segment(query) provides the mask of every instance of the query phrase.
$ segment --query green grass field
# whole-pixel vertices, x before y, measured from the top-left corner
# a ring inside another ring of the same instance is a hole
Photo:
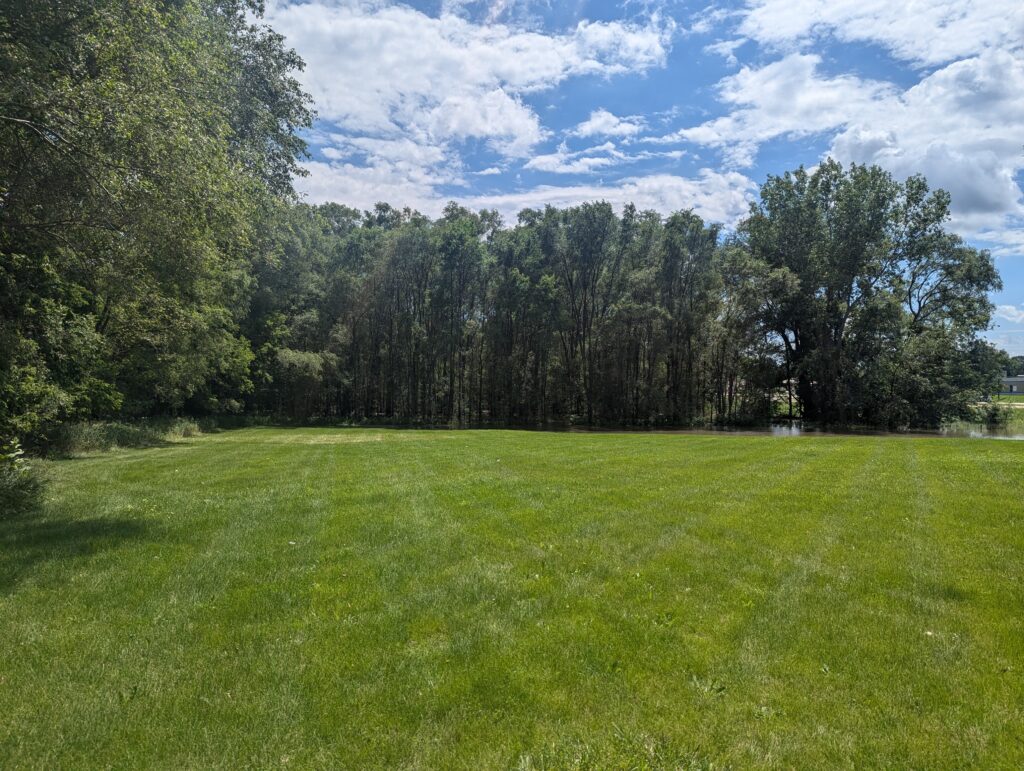
[[[536,433],[532,432],[248,429],[45,464],[53,483],[44,513],[0,525],[0,766],[21,767],[300,767],[395,768],[1022,767],[1024,759],[1024,443],[940,438]]]
[[[993,397],[994,401],[1017,404],[1024,404],[1024,394],[999,394]]]

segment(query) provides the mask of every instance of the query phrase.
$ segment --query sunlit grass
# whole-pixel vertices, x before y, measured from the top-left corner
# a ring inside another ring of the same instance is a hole
[[[0,766],[18,767],[526,767],[1021,767],[1024,758],[1024,442],[884,437],[799,437],[282,429],[249,429],[45,465],[53,483],[44,515],[0,525]]]
[[[1011,403],[1024,404],[1024,394],[1000,394],[993,397],[993,400],[1000,402]]]

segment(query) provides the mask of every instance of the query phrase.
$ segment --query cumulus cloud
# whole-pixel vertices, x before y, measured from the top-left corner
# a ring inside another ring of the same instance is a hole
[[[752,165],[757,148],[763,142],[779,136],[802,136],[840,127],[848,122],[852,116],[869,109],[880,100],[888,98],[894,93],[891,85],[847,75],[828,77],[819,74],[820,57],[812,54],[794,54],[760,68],[743,67],[739,72],[723,79],[718,86],[720,101],[733,107],[731,112],[695,127],[683,129],[659,140],[665,142],[684,140],[723,149],[728,163],[739,167]]]
[[[993,243],[996,255],[1023,254],[1024,244],[1018,234],[1024,222],[1024,198],[1019,179],[1024,166],[1024,97],[1024,4],[1018,0],[934,0],[914,4],[878,0],[747,0],[744,8],[728,17],[726,38],[704,49],[731,58],[746,40],[782,57],[766,65],[745,68],[719,82],[719,97],[726,110],[723,115],[662,138],[666,142],[687,141],[719,149],[727,163],[735,167],[751,166],[762,143],[821,134],[830,138],[829,154],[841,160],[878,164],[900,177],[922,172],[934,187],[943,187],[952,194],[953,226],[970,236]],[[921,71],[917,83],[907,88],[847,73],[825,74],[823,60],[813,51],[827,41],[875,45]]]
[[[407,6],[374,1],[314,2],[268,5],[267,20],[303,57],[307,65],[301,81],[314,98],[322,126],[313,137],[318,159],[306,165],[311,175],[297,184],[311,201],[338,200],[365,207],[383,199],[435,214],[446,197],[441,188],[464,185],[467,174],[491,176],[515,161],[532,157],[536,147],[550,135],[526,97],[552,89],[571,77],[609,77],[642,73],[665,64],[675,23],[652,14],[646,22],[582,21],[568,30],[548,33],[497,23],[477,23],[466,17],[469,3],[445,2],[440,16],[431,16]],[[532,168],[559,173],[588,171],[614,161],[581,153],[575,160],[555,153],[534,157]],[[482,145],[503,159],[502,165],[468,173],[460,156],[467,143]],[[590,130],[622,137],[639,130],[639,123],[608,114],[614,121]],[[507,4],[490,3],[487,19],[504,18]]]
[[[491,23],[511,14],[511,12],[520,8],[525,13],[529,12],[530,0],[482,0],[442,0],[441,7],[442,13],[452,13],[464,16],[469,18],[480,17]]]
[[[535,113],[518,99],[511,96],[499,87],[484,94],[449,96],[430,111],[427,121],[431,135],[435,137],[457,140],[484,136],[490,140],[491,147],[507,157],[524,157],[547,135]]]
[[[620,137],[631,137],[641,132],[645,126],[643,119],[637,116],[631,116],[620,118],[604,108],[599,108],[591,113],[589,118],[576,126],[571,133],[576,136],[583,137],[603,136]]]
[[[496,150],[516,157],[545,136],[537,117],[522,101],[522,95],[551,88],[570,77],[584,75],[608,76],[641,72],[665,63],[673,27],[672,22],[652,19],[645,24],[581,21],[575,28],[560,34],[545,34],[498,24],[476,24],[452,13],[433,17],[406,6],[367,3],[331,4],[316,2],[269,7],[267,19],[303,57],[308,65],[301,79],[314,98],[320,117],[346,131],[383,135],[405,134],[436,142],[474,138],[490,141]]]
[[[370,164],[347,162],[331,162],[311,161],[304,165],[309,174],[295,181],[296,188],[311,203],[337,202],[369,210],[376,202],[388,202],[400,207],[408,206],[430,215],[438,215],[444,203],[437,193],[438,187],[450,182],[449,174],[436,172],[428,168],[385,161]]]
[[[306,166],[311,173],[296,184],[312,203],[337,201],[365,209],[382,200],[412,207],[429,216],[438,216],[447,201],[452,199],[472,209],[498,209],[510,222],[523,208],[538,208],[546,205],[569,206],[588,201],[605,200],[620,208],[629,203],[666,214],[683,209],[692,209],[707,221],[735,225],[748,211],[758,187],[752,180],[737,172],[719,172],[704,168],[694,177],[666,174],[626,178],[610,184],[543,185],[516,192],[477,195],[445,196],[436,191],[441,180],[428,176],[412,177],[389,168],[313,162]]]
[[[659,140],[670,142],[683,140],[721,149],[726,162],[737,167],[751,165],[761,144],[772,139],[832,133],[829,154],[841,161],[878,164],[900,178],[922,172],[933,187],[942,187],[951,193],[955,226],[971,234],[997,229],[1008,219],[1024,216],[1021,190],[1016,179],[1024,164],[1021,146],[1024,129],[1024,58],[1005,51],[994,50],[944,66],[902,92],[892,84],[845,75],[823,75],[818,55],[794,53],[760,68],[746,67],[719,82],[720,101],[732,108],[728,113],[691,128],[686,128]]]
[[[445,151],[436,145],[419,143],[405,137],[392,139],[386,138],[359,136],[348,136],[332,132],[324,143],[331,142],[321,150],[325,157],[335,160],[363,156],[371,163],[384,161],[396,163],[406,163],[419,167],[429,166],[440,163],[447,158]]]
[[[571,152],[563,142],[554,153],[538,155],[525,164],[524,168],[560,174],[585,174],[614,164],[618,159],[622,158],[622,154],[616,150],[614,144],[609,142],[602,145],[575,152]]]
[[[686,155],[685,151],[675,150],[658,152],[646,151],[631,153],[624,153],[611,141],[602,144],[571,152],[564,141],[555,152],[536,156],[525,164],[524,168],[558,174],[588,174],[608,167],[625,165],[639,161],[658,158],[665,159],[678,159]]]
[[[696,177],[691,177],[663,174],[627,178],[611,184],[556,186],[541,186],[524,191],[492,195],[479,195],[464,199],[463,203],[474,208],[493,208],[510,218],[524,208],[539,208],[549,204],[561,207],[579,204],[586,201],[605,200],[620,208],[629,202],[641,209],[650,209],[666,214],[683,209],[692,209],[707,221],[733,225],[747,213],[757,189],[755,182],[737,172],[719,172],[703,168]]]
[[[881,0],[747,0],[737,11],[708,7],[684,30],[645,3],[647,21],[588,21],[554,31],[508,23],[522,18],[529,3],[500,0],[442,0],[437,17],[385,0],[314,0],[301,3],[269,3],[268,20],[307,61],[303,84],[313,94],[321,119],[310,176],[298,184],[314,200],[340,200],[366,207],[382,199],[437,214],[451,190],[495,182],[512,167],[556,175],[622,175],[626,165],[648,158],[679,158],[689,144],[717,149],[726,164],[726,171],[627,177],[616,182],[542,187],[494,196],[463,196],[466,206],[496,206],[507,213],[524,206],[574,203],[596,197],[668,211],[692,206],[709,219],[731,222],[744,214],[753,183],[739,171],[752,165],[764,143],[815,136],[840,160],[879,164],[899,177],[924,172],[933,187],[945,187],[953,197],[954,227],[989,245],[997,256],[1024,255],[1024,196],[1021,189],[1024,153],[1024,4],[1018,0],[932,0],[918,5]],[[622,117],[602,107],[562,134],[568,141],[591,139],[596,146],[573,151],[566,144],[537,154],[553,136],[531,103],[572,78],[634,76],[665,65],[674,35],[714,34],[705,49],[740,68],[716,84],[721,114],[659,138],[643,138],[647,127],[677,121],[679,112]],[[819,53],[824,41],[869,44],[914,67],[916,83],[907,86],[846,71]],[[489,152],[481,170],[466,169],[465,162],[479,147]],[[635,150],[642,141],[664,143],[648,151]],[[757,65],[738,61],[756,51]]]
[[[1019,307],[1012,305],[1004,305],[996,306],[994,314],[996,318],[1008,321],[1017,324],[1024,324],[1024,307]]]
[[[1018,220],[1017,222],[1009,221],[1008,226],[981,230],[973,235],[983,243],[990,246],[990,251],[997,257],[1011,257],[1024,255],[1024,222]]]
[[[720,40],[712,44],[705,46],[704,51],[710,53],[718,55],[724,58],[728,64],[734,66],[738,64],[738,59],[735,52],[748,41],[744,38],[737,38],[731,39]]]
[[[933,186],[945,188],[951,193],[957,224],[971,231],[998,226],[1004,218],[1024,216],[1021,190],[1015,178],[1024,166],[1022,143],[1024,124],[1024,58],[995,49],[949,65],[928,76],[899,96],[881,101],[862,114],[849,116],[847,127],[833,140],[832,153],[838,158],[881,165],[899,176],[922,172]]]
[[[740,34],[764,44],[781,48],[799,47],[815,39],[829,35],[846,42],[868,42],[882,46],[899,59],[922,66],[938,65],[995,48],[1020,49],[1024,43],[1024,4],[1017,0],[930,0],[916,3],[896,2],[892,0],[748,0],[748,6],[739,25]]]

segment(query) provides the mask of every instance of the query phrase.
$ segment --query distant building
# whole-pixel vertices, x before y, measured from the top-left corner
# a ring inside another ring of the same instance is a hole
[[[1004,376],[1002,379],[1002,385],[1001,392],[1005,394],[1024,394],[1024,375],[1016,376]]]

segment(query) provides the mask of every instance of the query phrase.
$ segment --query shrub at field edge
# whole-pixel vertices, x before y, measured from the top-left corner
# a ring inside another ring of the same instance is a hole
[[[24,459],[24,452],[17,440],[12,439],[5,442],[0,449],[0,518],[23,513],[37,509],[41,505],[43,490],[43,482],[39,475]]]

